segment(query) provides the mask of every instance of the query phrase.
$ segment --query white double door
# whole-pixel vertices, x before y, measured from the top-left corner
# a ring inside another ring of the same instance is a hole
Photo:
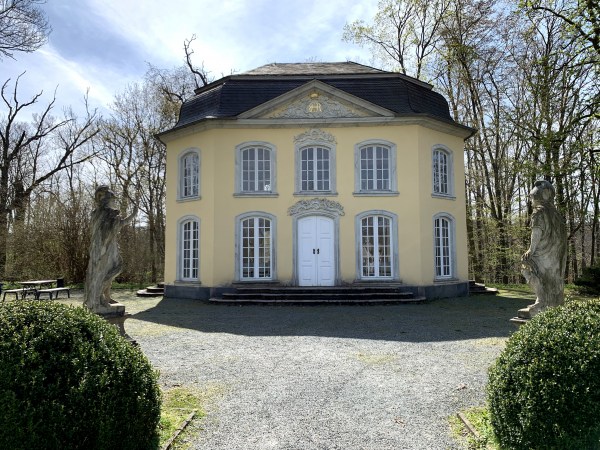
[[[336,263],[335,259],[334,230],[334,220],[327,217],[319,216],[310,216],[298,219],[298,281],[300,286],[333,286],[335,283]]]

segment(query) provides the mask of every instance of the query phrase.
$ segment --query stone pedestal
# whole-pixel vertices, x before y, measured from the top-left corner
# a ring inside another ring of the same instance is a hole
[[[131,314],[125,312],[125,305],[112,300],[110,302],[110,308],[100,311],[95,311],[96,314],[103,318],[109,323],[115,325],[119,331],[120,334],[128,341],[134,345],[137,345],[137,342],[127,334],[125,330],[124,323],[127,318],[131,317]]]

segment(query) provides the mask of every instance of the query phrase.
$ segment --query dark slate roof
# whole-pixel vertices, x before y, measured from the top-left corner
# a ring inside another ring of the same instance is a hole
[[[399,116],[416,115],[426,115],[452,122],[447,102],[442,95],[433,91],[430,85],[402,74],[383,71],[351,62],[336,63],[269,64],[241,74],[228,76],[199,89],[194,97],[185,102],[181,108],[179,120],[174,130],[199,121],[213,119],[234,119],[240,114],[247,111],[314,80],[318,80],[333,87],[387,109]]]
[[[387,73],[381,70],[349,61],[350,62],[330,63],[276,63],[268,64],[244,73],[241,75],[326,75],[338,74]]]

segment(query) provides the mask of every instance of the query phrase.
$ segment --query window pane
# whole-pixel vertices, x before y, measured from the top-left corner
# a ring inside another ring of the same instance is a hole
[[[182,180],[181,193],[183,197],[198,196],[199,180],[199,166],[198,155],[195,153],[189,153],[182,158]]]
[[[199,255],[199,225],[197,221],[187,221],[182,224],[182,239],[181,264],[182,278],[187,280],[198,279]]]
[[[328,191],[331,189],[330,184],[330,150],[322,147],[308,147],[301,150],[301,184],[300,189],[303,191]]]
[[[437,277],[452,277],[452,272],[451,249],[450,232],[451,222],[446,218],[435,218],[434,225],[435,260],[435,272]]]
[[[360,182],[361,190],[390,190],[391,186],[390,181],[390,152],[389,148],[381,146],[370,146],[364,147],[360,150],[360,174],[361,178]]]
[[[258,217],[245,219],[241,223],[241,279],[247,279],[271,278],[271,220],[264,218]]]
[[[271,191],[271,150],[263,147],[249,147],[241,151],[241,158],[242,162],[241,169],[241,187],[242,191],[246,192],[267,191]]]
[[[449,192],[449,158],[448,154],[440,150],[435,150],[433,153],[433,188],[435,193],[448,194]]]

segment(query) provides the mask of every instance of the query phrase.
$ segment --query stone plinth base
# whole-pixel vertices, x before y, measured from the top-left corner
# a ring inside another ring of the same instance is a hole
[[[527,319],[519,317],[512,317],[514,318],[510,319],[510,322],[518,326],[519,327],[522,325],[526,324],[530,319]]]
[[[137,345],[137,342],[127,334],[125,330],[124,323],[127,318],[131,317],[131,314],[125,312],[125,305],[119,303],[115,301],[111,300],[110,304],[108,308],[103,308],[99,311],[93,311],[98,315],[103,318],[109,323],[115,325],[119,331],[120,334],[128,341],[134,345]]]

